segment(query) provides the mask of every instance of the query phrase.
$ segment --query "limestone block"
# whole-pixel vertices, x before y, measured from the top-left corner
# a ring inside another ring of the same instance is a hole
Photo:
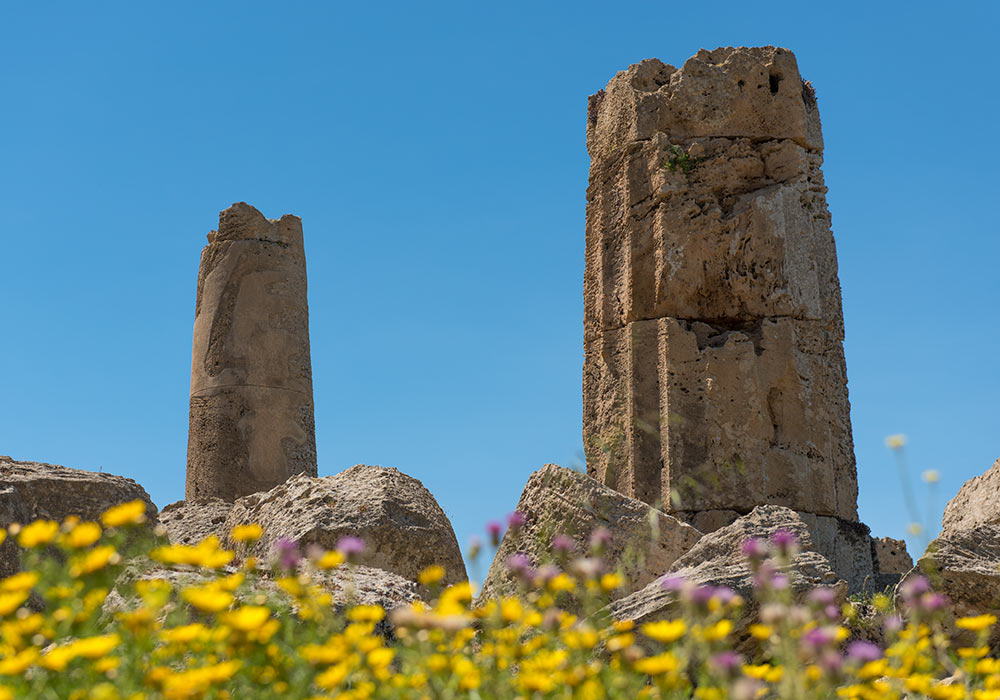
[[[191,396],[186,499],[217,497],[230,501],[240,496],[273,488],[295,473],[317,475],[306,288],[306,270],[301,221],[290,215],[270,221],[246,203],[238,203],[221,213],[218,232],[212,232],[202,254],[198,283],[192,359]]]
[[[61,522],[72,515],[84,520],[99,521],[102,513],[113,506],[139,499],[146,504],[146,515],[150,524],[157,524],[157,510],[144,488],[132,479],[102,472],[94,472],[35,462],[18,461],[4,455],[0,460],[0,527],[6,528],[13,523],[25,524],[42,518]],[[20,569],[20,548],[10,536],[0,546],[0,578],[13,574]]]
[[[878,574],[904,574],[913,568],[913,561],[907,550],[904,540],[887,537],[873,538],[874,563]]]
[[[745,137],[758,140],[776,138],[792,139],[805,148],[822,149],[823,144],[818,110],[813,89],[801,79],[794,54],[785,48],[769,47],[729,47],[700,51],[679,69],[654,59],[642,61],[617,74],[605,89],[589,99],[587,144],[590,155],[606,157],[629,142],[647,139],[659,130],[679,139],[707,136]]]
[[[753,596],[753,577],[741,550],[743,542],[752,537],[766,539],[778,529],[796,534],[801,549],[785,572],[794,593],[799,597],[817,586],[831,587],[841,600],[849,589],[843,581],[839,581],[828,560],[817,551],[807,524],[792,510],[776,506],[760,506],[747,515],[712,533],[704,535],[700,541],[670,567],[669,576],[679,577],[698,585],[725,586],[737,592],[747,601],[734,634],[738,641],[743,635],[743,631],[756,615],[756,602]],[[678,609],[677,592],[666,589],[656,580],[632,594],[612,603],[606,610],[616,619],[633,621],[638,624],[674,616]]]
[[[828,516],[818,516],[810,513],[798,512],[797,515],[805,522],[810,534],[813,549],[823,555],[839,578],[847,583],[849,594],[860,593],[866,590],[872,590],[876,570],[874,565],[872,540],[869,527],[861,523]]]
[[[687,319],[720,320],[746,320],[780,316],[823,321],[842,333],[841,295],[835,247],[825,197],[820,154],[807,151],[788,139],[755,143],[747,139],[716,138],[674,143],[660,132],[648,141],[634,144],[611,162],[592,161],[587,207],[585,298],[585,339],[633,321],[668,316]],[[666,167],[672,157],[670,148],[692,149],[697,144],[702,154],[690,172]]]
[[[941,536],[944,537],[974,528],[979,525],[1000,523],[1000,458],[986,472],[967,481],[961,488],[955,497],[948,502],[943,515]]]
[[[856,520],[857,485],[841,344],[821,323],[782,318],[729,326],[664,318],[632,323],[619,331],[608,331],[586,346],[584,369],[584,433],[589,472],[604,484],[670,512],[725,510],[748,512],[759,504],[777,504],[816,514]]]
[[[599,528],[604,528],[610,533],[610,543],[602,556],[610,570],[622,568],[625,579],[624,585],[617,593],[624,594],[640,588],[665,572],[675,560],[690,549],[702,536],[696,529],[637,500],[613,491],[588,476],[551,463],[534,472],[529,478],[516,509],[525,517],[525,525],[516,531],[507,531],[484,583],[480,600],[517,593],[517,583],[507,567],[508,558],[518,552],[526,554],[535,566],[552,559],[550,545],[554,535],[568,535],[576,542],[578,555],[584,555],[588,550],[589,536]]]
[[[915,567],[903,579],[900,585],[913,576],[922,575],[928,578],[933,589],[947,595],[951,602],[951,610],[955,617],[995,614],[1000,606],[1000,523],[985,523],[968,529],[954,530],[932,542]],[[970,646],[975,640],[975,634],[950,627],[949,631],[956,646]],[[1000,643],[1000,627],[993,625],[989,642],[993,647]]]
[[[303,551],[312,546],[334,550],[342,536],[355,536],[365,540],[366,552],[362,564],[393,573],[411,581],[416,581],[420,572],[434,563],[445,567],[445,585],[467,579],[463,559],[451,524],[431,493],[417,480],[395,469],[364,465],[357,465],[333,476],[317,478],[299,474],[269,491],[248,495],[237,500],[222,529],[228,535],[236,525],[255,523],[263,528],[263,536],[248,553],[264,561],[273,556],[275,543],[281,538],[297,543]]]
[[[165,506],[160,513],[160,522],[166,530],[167,536],[172,544],[195,545],[210,536],[215,536],[222,542],[226,541],[229,533],[224,530],[226,521],[235,504],[216,498],[195,501],[179,501]]]

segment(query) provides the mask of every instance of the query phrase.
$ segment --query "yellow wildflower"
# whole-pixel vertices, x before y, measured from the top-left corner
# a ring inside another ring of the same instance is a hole
[[[505,598],[500,605],[501,618],[507,622],[513,622],[519,620],[524,614],[523,608],[520,602],[517,598]]]
[[[731,631],[733,626],[731,621],[727,619],[723,619],[714,624],[707,627],[701,630],[701,636],[706,641],[721,641],[725,639]]]
[[[7,592],[29,590],[35,586],[39,579],[39,573],[32,571],[19,572],[0,581],[0,591]]]
[[[607,640],[606,647],[608,650],[613,652],[622,650],[632,645],[635,640],[635,635],[631,633],[623,633],[611,637]]]
[[[984,657],[989,653],[989,646],[980,646],[978,647],[962,647],[957,649],[957,653],[960,658],[976,658],[976,659]]]
[[[231,533],[232,540],[236,542],[247,543],[255,542],[262,536],[263,532],[261,526],[257,524],[245,524],[234,527]]]
[[[991,614],[983,614],[983,615],[963,617],[956,620],[955,624],[958,628],[977,632],[985,630],[996,624],[998,617]]]
[[[185,601],[202,612],[217,613],[229,607],[234,599],[233,594],[209,585],[207,586],[194,586],[183,590],[181,594]]]
[[[773,628],[770,626],[762,624],[753,624],[749,626],[749,631],[752,637],[758,640],[763,641],[770,639],[774,632]]]
[[[347,677],[350,671],[350,667],[345,663],[338,663],[315,677],[315,683],[320,687],[327,690],[332,690],[340,686]]]
[[[686,622],[682,619],[652,622],[643,624],[640,629],[644,635],[661,643],[671,643],[681,638],[685,633],[687,629]]]
[[[87,521],[75,525],[70,531],[63,535],[60,541],[67,547],[77,549],[88,547],[92,545],[100,539],[102,532],[101,526],[97,523],[92,521]]]
[[[610,592],[619,588],[620,588],[623,583],[623,578],[620,574],[614,573],[608,573],[601,576],[600,583],[601,589],[606,592]]]
[[[641,659],[635,662],[634,668],[641,673],[652,675],[658,675],[675,671],[678,667],[678,662],[676,657],[672,653],[668,652],[659,655]]]
[[[159,636],[161,641],[168,643],[187,644],[199,638],[207,638],[209,629],[199,622],[194,622],[192,624],[161,630]]]
[[[270,609],[264,606],[253,606],[245,605],[225,614],[220,617],[221,621],[231,627],[240,631],[245,632],[256,630],[263,626],[271,616]]]
[[[119,556],[112,545],[104,545],[93,549],[80,556],[75,557],[71,560],[69,572],[72,577],[77,578],[83,575],[89,574],[102,569],[109,564],[115,565],[121,560]]]
[[[59,525],[55,521],[49,520],[37,520],[21,529],[18,538],[18,543],[25,548],[31,548],[49,544],[54,540],[59,531]]]
[[[30,647],[18,653],[0,660],[0,675],[20,675],[36,661],[39,655],[38,650],[33,647]]]
[[[375,623],[381,621],[385,616],[385,611],[381,606],[373,605],[357,605],[348,610],[346,614],[347,618],[354,622],[368,622]]]
[[[20,608],[22,604],[26,601],[30,594],[30,590],[20,590],[0,593],[0,616],[5,616],[9,615]]]
[[[101,516],[101,520],[105,527],[117,527],[143,524],[146,520],[146,504],[141,500],[136,500],[129,502],[114,506],[105,511]]]
[[[121,642],[119,635],[115,634],[82,638],[71,643],[75,655],[89,659],[98,659],[105,656]]]
[[[431,565],[422,570],[418,576],[418,580],[420,584],[427,586],[433,585],[438,583],[444,578],[445,572],[444,568],[439,565]]]
[[[388,667],[395,655],[395,651],[385,647],[375,649],[369,652],[366,657],[367,664],[372,668],[381,669]]]
[[[550,579],[547,585],[553,593],[570,592],[574,590],[576,586],[574,579],[565,573],[561,573]]]
[[[338,567],[344,563],[346,559],[344,555],[338,551],[334,550],[326,551],[316,562],[317,567],[327,570]]]

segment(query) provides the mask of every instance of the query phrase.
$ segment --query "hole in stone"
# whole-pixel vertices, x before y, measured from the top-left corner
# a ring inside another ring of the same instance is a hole
[[[741,79],[741,80],[738,81],[737,85],[741,93],[743,92],[745,85],[745,81]]]
[[[773,73],[769,75],[769,81],[770,91],[772,95],[776,95],[779,89],[779,85],[782,79],[781,75],[773,74]]]

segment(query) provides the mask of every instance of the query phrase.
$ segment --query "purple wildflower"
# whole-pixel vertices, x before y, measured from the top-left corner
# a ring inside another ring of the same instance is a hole
[[[742,666],[743,660],[739,654],[731,650],[727,650],[716,654],[712,656],[709,662],[711,667],[716,671],[725,676],[729,677],[738,674]]]
[[[788,556],[795,551],[798,545],[798,539],[795,534],[787,530],[779,529],[770,534],[770,541],[777,549],[780,554]]]
[[[557,566],[549,563],[550,564],[544,564],[537,569],[535,579],[538,583],[543,584],[547,583],[553,579],[561,573],[561,569]]]
[[[843,658],[840,653],[832,649],[828,649],[821,654],[819,661],[819,666],[825,671],[831,675],[840,671],[843,665]]]
[[[930,587],[928,579],[922,576],[918,575],[904,581],[899,588],[899,593],[903,600],[909,604],[913,604],[919,596],[930,591]]]
[[[736,597],[736,593],[731,588],[724,586],[718,586],[713,589],[713,595],[718,601],[724,605],[731,603]]]
[[[660,579],[660,585],[664,590],[676,592],[683,590],[687,584],[686,580],[682,577],[674,575],[666,575]]]
[[[715,590],[712,586],[698,586],[689,591],[689,598],[691,602],[700,605],[707,605],[714,596]]]
[[[486,529],[493,547],[497,547],[499,546],[501,534],[503,529],[502,525],[496,521],[491,521],[486,524]]]
[[[944,608],[949,604],[949,599],[943,594],[935,592],[929,592],[923,594],[920,598],[919,604],[922,609],[929,612],[934,612]]]
[[[571,537],[565,534],[558,534],[552,539],[551,548],[557,555],[567,555],[576,550],[576,543]]]
[[[526,521],[525,515],[518,511],[515,511],[509,515],[507,519],[509,529],[516,532],[525,525]]]
[[[361,538],[351,535],[342,537],[338,540],[337,549],[346,559],[350,563],[356,563],[365,550],[365,543]]]
[[[804,633],[801,638],[804,644],[814,647],[819,647],[827,645],[831,643],[835,640],[835,635],[828,627],[815,627]]]
[[[901,617],[897,615],[889,615],[883,621],[883,628],[888,633],[895,633],[900,631],[903,627],[904,623]]]
[[[789,578],[783,574],[777,573],[771,577],[770,584],[770,588],[777,591],[786,589],[789,585]]]
[[[509,556],[506,561],[509,570],[516,574],[521,574],[532,568],[532,563],[530,559],[525,553],[518,552]]]
[[[882,657],[883,653],[881,649],[875,644],[867,641],[855,640],[848,644],[847,649],[847,654],[848,658],[854,661],[865,663],[878,660]]]
[[[274,549],[277,556],[277,562],[280,568],[287,570],[294,570],[301,558],[299,548],[297,543],[287,538],[278,538],[274,544]]]
[[[748,538],[743,542],[741,550],[743,555],[749,559],[754,560],[761,560],[766,556],[767,550],[764,541],[758,538]]]
[[[836,593],[831,587],[816,587],[809,591],[808,596],[809,601],[815,603],[819,606],[825,607],[834,603],[836,599]]]
[[[600,555],[611,542],[611,533],[607,528],[599,527],[592,532],[590,539],[590,546],[593,553]]]

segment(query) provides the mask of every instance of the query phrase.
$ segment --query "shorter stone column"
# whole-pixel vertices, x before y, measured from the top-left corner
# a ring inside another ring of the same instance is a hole
[[[247,203],[237,203],[221,213],[219,228],[208,235],[209,244],[203,249],[199,273],[193,343],[186,499],[216,497],[231,501],[241,496],[270,489],[298,473],[317,475],[307,299],[306,269],[301,220],[292,214],[271,221]]]

